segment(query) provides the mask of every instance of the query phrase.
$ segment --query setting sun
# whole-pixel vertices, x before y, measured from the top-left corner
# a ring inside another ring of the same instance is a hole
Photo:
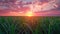
[[[33,16],[34,15],[33,12],[29,11],[31,12],[28,12],[24,15],[27,16]]]

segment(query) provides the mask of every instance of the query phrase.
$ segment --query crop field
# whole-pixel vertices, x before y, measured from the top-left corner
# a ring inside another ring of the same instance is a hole
[[[47,17],[43,16],[30,16],[32,17],[24,16],[0,16],[0,34],[60,34],[60,17],[56,16],[45,16]]]

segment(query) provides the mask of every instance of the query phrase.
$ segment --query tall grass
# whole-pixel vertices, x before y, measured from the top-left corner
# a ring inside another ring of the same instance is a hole
[[[31,18],[26,16],[26,17],[23,16],[20,16],[20,17],[17,16],[17,17],[15,16],[15,17],[12,17],[12,16],[7,16],[7,17],[2,16],[0,17],[0,34],[60,34],[60,17],[41,17],[41,16],[40,17],[34,16],[32,17],[33,18],[27,21],[26,21],[27,20],[27,18]],[[26,18],[27,17],[27,18]],[[31,24],[30,24],[31,23]]]

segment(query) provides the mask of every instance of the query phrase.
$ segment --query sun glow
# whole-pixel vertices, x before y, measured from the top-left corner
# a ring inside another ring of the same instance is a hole
[[[34,16],[33,12],[32,11],[28,11],[25,15],[26,16],[30,16],[28,17],[33,16]]]

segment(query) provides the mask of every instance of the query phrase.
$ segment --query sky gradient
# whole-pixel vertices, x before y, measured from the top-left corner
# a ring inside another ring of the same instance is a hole
[[[33,12],[34,16],[60,16],[60,3],[59,5],[60,1],[60,0],[48,0],[50,1],[46,0],[47,1],[43,0],[0,0],[0,16],[26,16],[24,15],[28,12]]]

